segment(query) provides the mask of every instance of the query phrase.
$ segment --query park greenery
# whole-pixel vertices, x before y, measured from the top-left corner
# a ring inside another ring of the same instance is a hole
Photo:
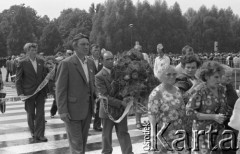
[[[154,4],[149,4],[148,1],[141,2],[139,1],[135,6],[131,0],[108,0],[103,3],[90,5],[89,10],[81,10],[77,8],[71,8],[62,10],[60,16],[51,20],[47,15],[39,16],[35,10],[29,6],[21,5],[14,5],[0,13],[0,56],[15,55],[19,54],[23,51],[23,47],[26,42],[37,42],[39,45],[39,51],[45,53],[45,55],[52,55],[59,51],[63,52],[67,49],[71,49],[71,41],[74,35],[81,32],[90,36],[90,43],[98,43],[101,47],[116,53],[128,50],[134,46],[135,41],[139,41],[143,48],[143,51],[147,53],[155,52],[157,43],[162,43],[167,51],[180,54],[183,46],[188,44],[194,48],[195,52],[213,52],[213,45],[215,40],[219,43],[218,48],[220,52],[238,52],[240,49],[240,20],[238,15],[234,14],[230,7],[226,9],[218,8],[214,6],[207,8],[203,5],[197,10],[190,8],[183,14],[177,1],[173,6],[168,6],[167,1],[156,0]]]

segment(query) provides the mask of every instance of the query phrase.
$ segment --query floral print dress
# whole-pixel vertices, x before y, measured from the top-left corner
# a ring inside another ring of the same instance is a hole
[[[211,114],[228,114],[230,108],[227,106],[227,102],[225,94],[225,90],[223,86],[219,86],[218,89],[218,97],[214,95],[211,91],[207,86],[205,82],[200,85],[202,87],[196,91],[196,93],[190,97],[189,101],[186,106],[186,111],[187,115],[192,117],[196,121],[193,125],[193,130],[203,130],[208,131],[210,127],[211,124],[213,128],[213,129],[222,130],[223,130],[224,126],[225,125],[219,124],[213,120],[198,120],[197,115],[198,113]],[[199,138],[199,146],[200,150],[191,152],[197,154],[202,154],[219,153],[219,151],[215,151],[215,152],[211,151],[208,147],[208,144],[207,135],[201,135]],[[214,142],[217,142],[219,136],[214,138]]]
[[[183,130],[186,128],[185,125],[188,120],[187,119],[185,111],[185,105],[182,98],[180,90],[176,87],[177,91],[173,94],[164,89],[164,87],[160,84],[159,86],[154,89],[151,93],[149,97],[148,110],[148,114],[150,115],[154,115],[156,119],[157,124],[158,122],[157,131],[158,131],[162,128],[163,124],[170,123],[169,127],[167,129],[164,133],[163,136],[168,144],[171,145],[172,141],[177,138],[181,137],[181,134],[180,136],[176,135],[175,134],[177,130]],[[163,147],[159,140],[157,142],[159,153],[159,154],[163,154],[167,153],[172,154],[172,153],[177,154],[181,153],[182,154],[186,154],[189,152],[184,150],[182,151],[169,151]]]

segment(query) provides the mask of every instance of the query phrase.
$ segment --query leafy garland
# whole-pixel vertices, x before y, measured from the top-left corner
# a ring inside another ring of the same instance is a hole
[[[110,95],[121,100],[123,100],[129,98],[134,98],[134,107],[139,106],[144,112],[148,111],[146,109],[146,104],[143,103],[143,99],[144,100],[148,99],[150,92],[159,84],[158,80],[154,77],[153,71],[149,64],[146,60],[143,59],[143,57],[142,53],[135,49],[132,49],[129,51],[122,53],[116,63],[111,72],[111,76],[113,80],[112,85],[112,90]]]

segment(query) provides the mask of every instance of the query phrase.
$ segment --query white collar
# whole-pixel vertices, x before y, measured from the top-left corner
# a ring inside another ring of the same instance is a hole
[[[36,62],[36,56],[34,60],[32,60],[29,56],[29,60],[32,62]]]
[[[84,61],[81,60],[76,53],[75,54],[81,63],[84,64],[87,62],[87,56],[84,57]]]

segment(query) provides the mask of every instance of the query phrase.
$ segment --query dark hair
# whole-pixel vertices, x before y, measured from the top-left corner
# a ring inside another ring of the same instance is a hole
[[[223,66],[219,63],[215,61],[206,61],[208,62],[204,62],[203,64],[197,72],[197,76],[200,77],[198,78],[205,82],[207,81],[206,78],[206,76],[211,76],[215,74],[216,73],[220,73],[218,74],[222,75],[224,74],[224,70]]]
[[[76,35],[73,37],[72,44],[72,46],[75,46],[77,41],[80,39],[85,38],[89,41],[89,37],[87,35],[80,33]]]
[[[92,44],[90,49],[92,50],[92,48],[96,47],[94,48],[99,48],[101,47],[97,44]]]
[[[182,50],[182,55],[185,55],[187,51],[192,51],[193,53],[193,48],[191,46],[187,45],[183,47]]]
[[[201,63],[198,57],[194,54],[195,55],[186,55],[181,58],[181,63],[183,68],[185,68],[185,66],[186,64],[196,62],[197,66],[197,68],[199,68],[201,64]]]
[[[35,43],[27,43],[23,46],[25,47],[23,48],[26,53],[30,48],[38,48],[38,45]]]

